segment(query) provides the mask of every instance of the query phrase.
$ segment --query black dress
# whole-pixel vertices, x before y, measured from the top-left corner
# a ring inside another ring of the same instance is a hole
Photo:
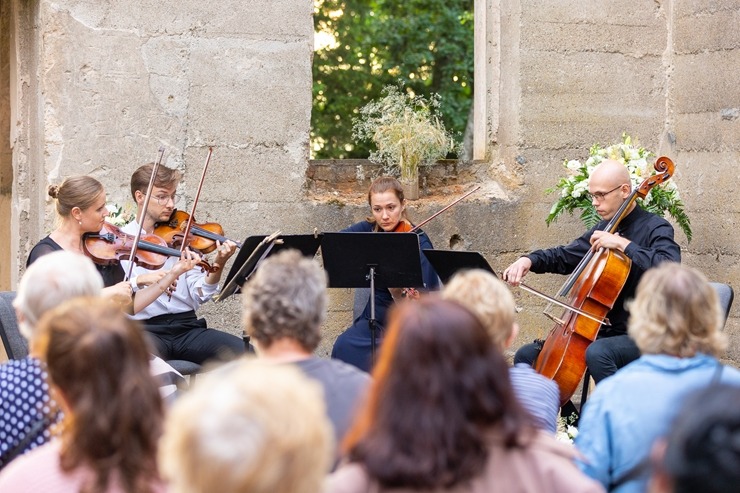
[[[60,251],[64,250],[61,246],[48,236],[38,242],[32,249],[27,260],[26,267],[30,266],[35,261],[42,256],[56,251]],[[95,264],[98,271],[101,275],[103,279],[105,287],[113,286],[124,280],[125,274],[119,263],[112,265],[101,265]]]

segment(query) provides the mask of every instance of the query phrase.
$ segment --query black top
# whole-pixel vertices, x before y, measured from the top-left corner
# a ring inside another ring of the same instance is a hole
[[[64,249],[61,246],[48,236],[41,240],[34,246],[29,254],[26,265],[28,267],[39,258],[44,255],[57,251],[61,251]],[[119,262],[113,265],[103,265],[95,264],[96,268],[103,278],[104,286],[107,287],[114,285],[124,280],[125,274]]]
[[[664,219],[637,206],[634,210],[622,220],[616,232],[621,236],[631,240],[625,251],[626,256],[632,260],[631,270],[621,292],[607,316],[612,326],[602,326],[598,337],[626,334],[627,328],[628,313],[624,306],[625,301],[634,297],[637,285],[644,272],[664,261],[681,262],[680,248],[674,240],[674,230],[670,223]],[[526,256],[532,261],[531,271],[537,273],[548,273],[571,274],[580,261],[587,253],[591,246],[589,240],[595,230],[604,230],[608,221],[601,221],[594,227],[568,245],[535,251]]]

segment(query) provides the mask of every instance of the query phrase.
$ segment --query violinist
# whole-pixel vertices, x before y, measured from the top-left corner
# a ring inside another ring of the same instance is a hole
[[[382,176],[373,181],[368,192],[368,200],[371,210],[371,216],[341,231],[345,232],[401,232],[410,231],[412,226],[406,215],[406,202],[401,184],[394,177]],[[331,357],[342,360],[368,372],[371,366],[371,333],[369,323],[371,316],[370,300],[362,313],[353,324],[338,337],[334,344]],[[375,314],[380,335],[386,322],[386,311],[394,302],[405,298],[418,298],[419,294],[415,289],[391,288],[375,288]],[[422,252],[421,255],[422,275],[425,289],[431,290],[440,288],[438,276]],[[420,249],[433,249],[432,243],[426,233],[416,229],[419,239]]]
[[[201,304],[209,300],[217,291],[224,265],[237,249],[232,241],[217,242],[216,254],[213,262],[214,272],[205,272],[197,268],[188,271],[159,296],[153,303],[133,317],[143,323],[159,355],[164,359],[182,359],[200,364],[211,359],[239,355],[245,351],[244,341],[240,338],[219,330],[210,330],[205,319],[197,318],[195,312]],[[150,200],[146,212],[143,208],[154,164],[150,163],[139,167],[131,177],[131,194],[137,205],[137,220],[122,228],[125,233],[136,234],[140,220],[143,232],[152,233],[155,223],[169,220],[175,208],[175,193],[182,173],[160,165],[154,181]],[[130,284],[135,292],[157,282],[158,272],[134,266]],[[174,258],[169,258],[162,269],[166,271],[175,263]],[[128,268],[128,262],[123,261],[124,268]]]
[[[56,200],[56,209],[58,216],[58,225],[55,230],[36,244],[32,249],[27,260],[27,268],[40,257],[54,251],[64,250],[84,254],[82,242],[84,233],[96,233],[100,232],[109,213],[106,204],[106,195],[103,185],[93,177],[82,175],[66,178],[61,185],[51,185],[48,190],[49,195]],[[134,314],[156,299],[161,293],[156,286],[144,290],[132,299],[132,290],[128,282],[123,281],[125,274],[120,264],[110,265],[95,265],[102,277],[105,287],[102,294],[113,299],[123,306],[128,306]],[[159,272],[154,280],[159,281],[161,285],[166,286],[175,281],[179,275],[193,267],[194,261],[186,257],[181,261],[174,261],[171,270]]]
[[[640,352],[635,343],[626,333],[628,313],[624,305],[626,300],[633,298],[640,278],[649,269],[665,261],[681,262],[680,248],[674,240],[674,229],[668,221],[639,207],[633,202],[614,234],[602,231],[607,223],[631,194],[631,184],[629,172],[623,164],[614,160],[604,160],[592,172],[589,182],[589,193],[593,204],[602,221],[570,244],[532,252],[511,264],[503,273],[503,279],[513,286],[519,285],[528,272],[570,274],[589,250],[597,251],[601,248],[615,249],[624,253],[633,262],[624,286],[607,316],[611,325],[602,325],[597,338],[586,350],[586,366],[597,383],[640,356]],[[538,341],[521,347],[515,355],[514,362],[533,365],[542,347],[542,343]]]

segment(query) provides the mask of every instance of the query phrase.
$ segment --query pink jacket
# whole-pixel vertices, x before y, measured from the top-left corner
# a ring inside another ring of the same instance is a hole
[[[601,493],[605,491],[601,484],[587,477],[574,465],[573,460],[578,454],[572,445],[560,442],[544,432],[538,432],[528,447],[506,449],[493,438],[487,465],[481,476],[473,479],[470,483],[462,484],[446,491],[453,493],[488,493],[494,491],[504,491],[508,493]],[[324,493],[420,493],[443,490],[418,490],[403,488],[390,490],[382,488],[368,476],[363,466],[357,463],[350,463],[342,466],[328,478]]]

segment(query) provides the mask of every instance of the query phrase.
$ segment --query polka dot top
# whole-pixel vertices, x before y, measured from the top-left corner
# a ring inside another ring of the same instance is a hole
[[[4,467],[10,451],[16,447],[39,421],[52,414],[52,408],[56,408],[50,398],[46,371],[43,364],[38,359],[27,357],[20,360],[16,360],[0,365],[0,468]],[[24,453],[49,441],[51,437],[49,426],[60,418],[61,413],[57,413],[57,419],[47,419],[42,431],[37,433],[35,438],[20,453]]]

